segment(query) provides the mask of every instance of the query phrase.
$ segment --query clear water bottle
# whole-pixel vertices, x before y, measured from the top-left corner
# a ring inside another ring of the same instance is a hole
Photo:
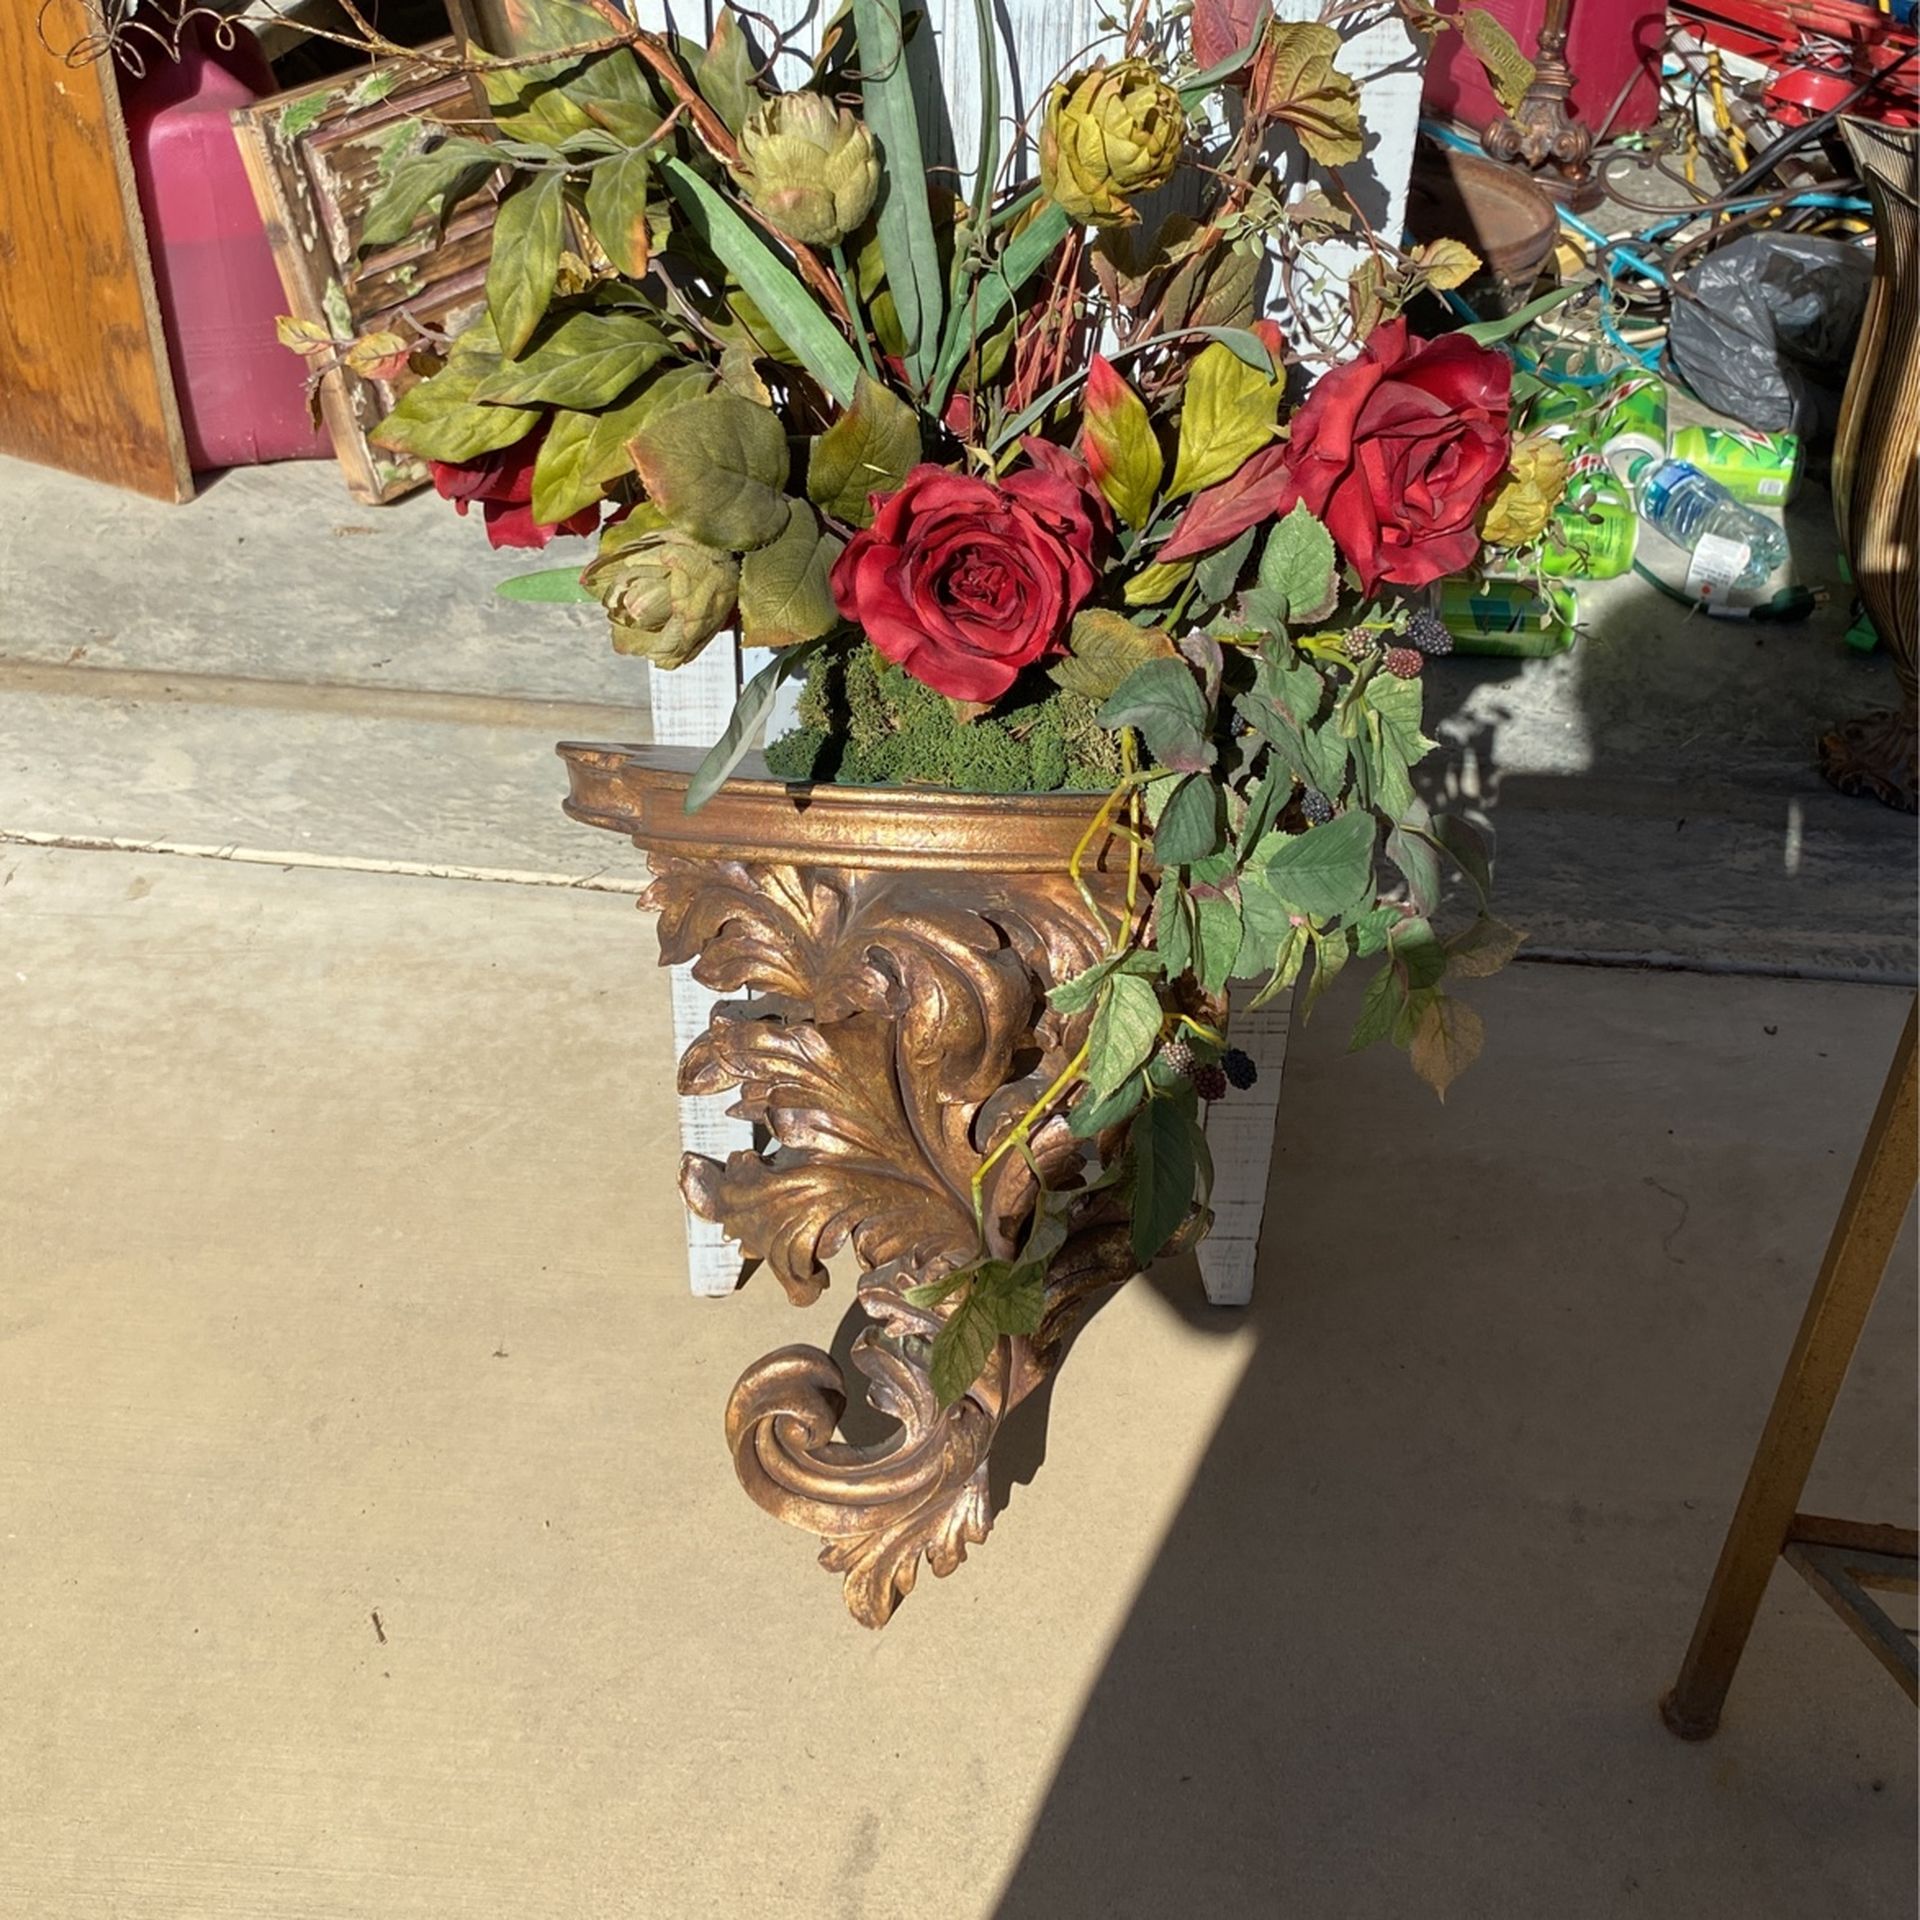
[[[1785,531],[1771,519],[1736,500],[1725,487],[1685,461],[1642,456],[1628,464],[1625,476],[1642,519],[1690,555],[1685,588],[1698,599],[1717,600],[1732,591],[1751,591],[1761,587],[1789,556]]]

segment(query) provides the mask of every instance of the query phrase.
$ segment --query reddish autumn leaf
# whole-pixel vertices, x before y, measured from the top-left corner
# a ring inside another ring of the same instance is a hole
[[[1192,45],[1195,60],[1203,71],[1217,66],[1241,50],[1250,48],[1260,24],[1271,14],[1268,0],[1194,0],[1191,25]]]
[[[1259,451],[1243,463],[1228,479],[1198,495],[1177,524],[1170,539],[1156,552],[1156,560],[1165,563],[1211,552],[1262,521],[1285,514],[1298,502],[1299,487],[1286,463],[1287,447],[1278,443]]]

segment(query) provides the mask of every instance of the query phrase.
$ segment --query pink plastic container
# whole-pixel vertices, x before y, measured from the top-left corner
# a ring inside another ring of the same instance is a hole
[[[190,462],[198,470],[293,458],[329,458],[332,445],[308,414],[302,360],[277,342],[274,322],[289,308],[230,126],[229,113],[274,90],[272,71],[245,28],[232,27],[233,48],[219,46],[211,20],[188,25],[177,63],[152,54],[144,76],[122,79],[124,113]]]

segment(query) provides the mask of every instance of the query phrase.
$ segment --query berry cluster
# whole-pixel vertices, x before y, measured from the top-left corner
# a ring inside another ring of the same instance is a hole
[[[1424,663],[1424,655],[1410,647],[1395,647],[1387,650],[1383,662],[1386,672],[1402,680],[1411,680],[1420,676]]]
[[[1347,632],[1343,645],[1348,658],[1357,664],[1365,661],[1372,656],[1376,644],[1373,632],[1365,627],[1356,627]]]
[[[1316,788],[1309,787],[1303,792],[1300,802],[1301,813],[1311,825],[1325,824],[1333,819],[1335,810],[1332,802],[1325,793]]]
[[[1426,657],[1444,657],[1454,650],[1454,640],[1452,634],[1438,615],[1429,609],[1419,609],[1406,622],[1404,638],[1408,646]]]
[[[1257,1067],[1251,1057],[1240,1048],[1228,1047],[1217,1063],[1201,1061],[1188,1041],[1180,1036],[1166,1042],[1160,1056],[1167,1066],[1189,1078],[1200,1098],[1210,1104],[1225,1097],[1230,1087],[1244,1091],[1252,1087],[1257,1079]]]

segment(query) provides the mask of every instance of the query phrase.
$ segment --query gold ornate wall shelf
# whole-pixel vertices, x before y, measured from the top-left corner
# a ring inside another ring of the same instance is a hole
[[[678,1067],[683,1093],[737,1092],[736,1110],[765,1134],[766,1150],[684,1158],[679,1181],[688,1206],[739,1240],[801,1306],[820,1297],[829,1256],[849,1245],[863,1267],[856,1299],[870,1322],[852,1348],[869,1400],[899,1431],[868,1446],[835,1437],[849,1388],[836,1361],[813,1346],[784,1347],[749,1366],[729,1396],[725,1429],[741,1485],[768,1513],[817,1535],[856,1620],[879,1627],[914,1585],[922,1557],[944,1577],[989,1530],[987,1455],[1005,1416],[1047,1377],[1094,1303],[1133,1272],[1126,1213],[1107,1191],[1083,1199],[1048,1277],[1046,1316],[1032,1338],[1003,1339],[969,1394],[941,1410],[928,1377],[928,1348],[945,1308],[913,1305],[906,1292],[969,1259],[977,1246],[969,1184],[978,1165],[1081,1045],[1086,1015],[1064,1018],[1046,1007],[1046,990],[1096,959],[1106,944],[1067,868],[1098,801],[1090,796],[981,796],[892,789],[794,788],[764,777],[737,778],[695,816],[683,810],[696,750],[564,744],[573,818],[633,837],[655,876],[640,906],[658,913],[662,965],[691,962],[696,979],[727,995]],[[1034,1174],[1058,1186],[1084,1151],[1056,1116],[1032,1135],[1033,1167],[1016,1152],[1000,1158],[983,1185],[990,1252],[1001,1256],[1030,1207]],[[1100,909],[1118,914],[1125,875],[1101,870],[1087,876]]]

